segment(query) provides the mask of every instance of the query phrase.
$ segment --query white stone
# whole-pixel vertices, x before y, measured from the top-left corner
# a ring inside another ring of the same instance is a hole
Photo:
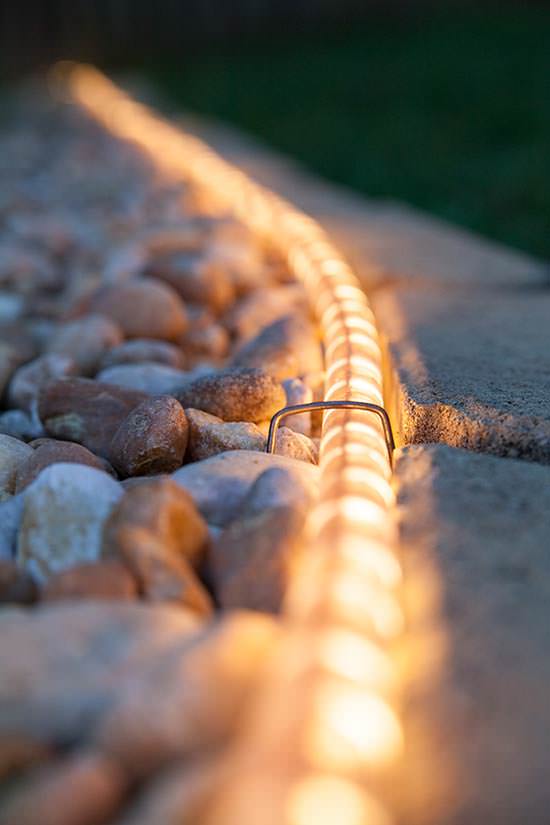
[[[77,564],[96,561],[100,555],[103,523],[123,492],[122,486],[105,472],[79,464],[59,463],[46,468],[26,490],[23,513],[17,546],[17,562],[35,576],[37,580],[43,581],[52,573],[67,569]]]

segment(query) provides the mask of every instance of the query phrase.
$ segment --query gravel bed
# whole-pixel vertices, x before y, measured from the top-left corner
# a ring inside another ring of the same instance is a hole
[[[279,431],[276,456],[264,453],[269,418],[282,406],[321,398],[323,378],[322,346],[303,291],[280,260],[230,216],[214,212],[202,193],[163,178],[131,147],[116,141],[74,108],[52,103],[37,88],[28,88],[7,103],[0,138],[0,514],[0,821],[5,825],[200,824],[228,765],[226,755],[281,631],[278,617],[308,509],[317,491],[319,420],[305,415],[288,419]]]

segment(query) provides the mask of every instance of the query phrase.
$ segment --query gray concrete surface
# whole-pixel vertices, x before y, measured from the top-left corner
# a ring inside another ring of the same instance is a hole
[[[373,307],[389,348],[394,371],[393,417],[399,443],[442,442],[459,447],[550,464],[550,287],[501,287],[495,290],[454,288],[429,283],[405,286],[397,285],[375,291],[371,296]]]
[[[407,584],[412,674],[405,711],[407,751],[402,800],[402,821],[407,825],[548,825],[550,805],[550,656],[550,468],[521,461],[474,454],[444,446],[412,446],[401,450],[395,466],[404,570]]]

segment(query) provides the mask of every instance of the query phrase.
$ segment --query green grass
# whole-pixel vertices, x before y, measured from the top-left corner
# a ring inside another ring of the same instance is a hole
[[[297,158],[324,176],[351,186],[371,196],[397,198],[539,256],[550,258],[550,9],[530,7],[439,16],[393,23],[388,18],[344,32],[264,39],[217,48],[216,53],[187,57],[183,68],[156,64],[150,74],[171,97],[186,107],[233,122]]]

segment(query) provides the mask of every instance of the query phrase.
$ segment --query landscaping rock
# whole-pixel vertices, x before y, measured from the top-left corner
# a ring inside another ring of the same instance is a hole
[[[213,545],[208,557],[208,576],[218,602],[224,609],[245,608],[267,612],[278,612],[287,589],[293,564],[300,546],[300,540],[307,512],[304,496],[293,498],[286,492],[280,495],[281,488],[288,490],[288,475],[277,468],[265,472],[257,478],[243,502],[237,517],[223,531]]]
[[[123,364],[107,368],[98,373],[97,380],[103,383],[117,386],[121,388],[147,393],[151,395],[171,395],[189,379],[189,374],[178,369],[162,364],[152,362],[150,363],[143,363]]]
[[[174,481],[168,477],[156,479],[150,479],[129,489],[114,509],[105,526],[103,543],[105,554],[126,554],[127,550],[131,553],[129,531],[138,532],[142,535],[147,534],[157,539],[166,550],[179,557],[183,557],[194,567],[198,567],[205,552],[208,536],[207,526],[197,509],[191,496]]]
[[[77,365],[79,374],[93,376],[99,367],[102,358],[106,352],[120,344],[123,338],[122,332],[117,324],[109,318],[96,314],[65,323],[59,326],[50,339],[48,345],[48,352],[65,355],[71,357]]]
[[[210,801],[220,787],[220,780],[224,772],[223,757],[202,756],[197,759],[177,761],[153,777],[129,804],[128,808],[113,825],[150,825],[154,823],[165,825],[196,825],[207,821],[205,817]]]
[[[14,562],[0,558],[0,606],[9,603],[30,604],[37,600],[37,588],[33,579],[29,574],[19,568]]]
[[[16,549],[17,537],[23,513],[24,499],[23,495],[14,495],[5,500],[0,503],[0,560],[11,560],[15,557]]]
[[[187,302],[194,304],[205,304],[215,314],[222,312],[233,302],[235,295],[233,284],[223,264],[215,257],[208,254],[178,251],[155,257],[149,264],[148,273],[166,282]]]
[[[200,756],[226,743],[229,736],[239,729],[250,702],[263,676],[263,667],[278,638],[276,624],[266,616],[252,613],[235,612],[223,619],[205,626],[204,632],[190,643],[173,644],[155,663],[150,656],[146,666],[149,678],[122,681],[117,692],[117,703],[102,718],[94,738],[102,749],[114,756],[134,774],[142,775],[166,764],[170,760]]]
[[[41,437],[44,433],[41,423],[36,412],[36,405],[33,405],[32,413],[28,413],[21,410],[12,409],[0,414],[0,434],[5,434],[23,441],[29,441]]]
[[[292,378],[282,381],[286,396],[286,404],[289,406],[300,404],[307,404],[313,402],[313,393],[311,387],[306,384],[302,379],[296,378]],[[309,437],[311,434],[311,412],[305,412],[299,414],[291,415],[284,418],[284,426],[296,432]]]
[[[105,524],[103,538],[103,556],[117,558],[126,564],[138,581],[140,592],[150,601],[176,601],[204,615],[210,614],[212,608],[211,601],[193,571],[193,567],[198,565],[204,554],[208,538],[207,526],[199,514],[190,496],[170,479],[153,481],[135,487],[127,491]]]
[[[86,379],[85,378],[55,381],[44,388],[40,394],[38,404],[38,413],[46,431],[51,436],[81,443],[93,452],[104,457],[108,456],[112,439],[116,431],[132,409],[148,397],[145,394]]]
[[[32,445],[33,451],[17,468],[15,478],[15,492],[19,493],[23,490],[41,473],[44,468],[57,463],[74,463],[94,467],[99,470],[106,470],[106,462],[96,456],[86,448],[78,444],[50,439],[41,439]]]
[[[285,394],[281,384],[261,368],[230,368],[210,375],[201,376],[188,382],[175,394],[184,408],[190,407],[207,412],[226,421],[261,421],[272,416],[277,410],[284,406]]]
[[[233,337],[242,342],[251,339],[267,326],[291,313],[300,312],[307,315],[307,307],[304,289],[300,285],[293,284],[286,286],[262,287],[251,292],[231,307],[223,319],[224,324]]]
[[[221,419],[199,410],[187,408],[185,412],[189,426],[189,443],[187,453],[190,461],[198,461],[228,450],[265,450],[265,437],[255,424],[244,422],[236,422],[226,423]]]
[[[181,339],[180,344],[185,352],[186,364],[189,367],[205,362],[214,363],[221,363],[228,353],[230,344],[229,336],[225,328],[215,321],[211,314],[203,311],[199,313],[190,313],[190,320],[188,329]]]
[[[120,327],[127,338],[150,338],[176,342],[184,332],[187,325],[187,318],[184,305],[177,293],[169,286],[154,279],[142,277],[131,279],[124,283],[101,287],[89,301],[89,310],[112,318]]]
[[[307,495],[310,501],[316,496],[318,480],[318,468],[300,461],[282,456],[272,455],[255,451],[239,450],[221,453],[206,460],[186,465],[173,474],[173,479],[190,493],[198,508],[207,521],[214,526],[224,526],[235,518],[248,491],[258,476],[266,470],[275,467],[285,471],[288,485],[298,495]]]
[[[14,374],[10,382],[8,393],[8,399],[10,404],[21,408],[31,412],[33,404],[37,399],[42,388],[46,387],[57,379],[77,374],[77,365],[70,356],[52,353],[41,356],[19,368]]]
[[[104,354],[101,363],[102,370],[124,364],[156,363],[177,369],[182,369],[184,365],[183,353],[179,347],[164,341],[143,338],[131,340],[114,347]]]
[[[21,441],[8,435],[0,435],[0,502],[8,498],[15,492],[17,468],[33,455],[33,449]]]
[[[12,344],[4,342],[0,339],[0,398],[2,397],[13,375],[22,362],[21,357],[18,353],[16,346]]]
[[[183,687],[177,670],[184,652],[200,626],[199,619],[189,611],[167,605],[145,605],[135,602],[115,602],[68,601],[55,604],[38,605],[33,611],[14,609],[0,611],[0,720],[4,739],[23,738],[47,745],[70,744],[73,748],[85,743],[104,716],[123,703],[129,692],[142,690],[142,682],[148,682],[150,691],[157,684],[157,697],[148,712],[149,725],[154,731],[156,713],[151,713],[151,708],[160,709],[168,662],[172,664],[170,678]],[[172,734],[177,737],[180,729],[177,725]],[[14,651],[25,651],[25,655],[14,655]]]
[[[120,485],[105,473],[94,468],[76,464],[56,464],[45,469],[26,490],[21,524],[17,544],[17,562],[40,582],[44,582],[52,574],[69,568],[80,563],[96,561],[100,555],[103,524],[122,492]]]
[[[44,601],[56,601],[66,599],[104,599],[129,600],[137,597],[138,593],[137,581],[126,565],[115,559],[109,559],[91,563],[81,564],[51,576],[40,591],[40,599]]]
[[[275,446],[278,454],[283,455],[313,464],[318,463],[318,450],[313,440],[284,426],[278,429],[275,440]]]
[[[172,472],[181,466],[186,451],[188,439],[188,423],[182,407],[174,398],[167,396],[145,400],[133,409],[120,425],[113,437],[109,451],[109,456],[113,465],[122,476],[147,475]]]
[[[307,319],[297,315],[287,315],[264,328],[253,338],[243,344],[237,351],[232,360],[233,365],[239,367],[261,367],[279,380],[294,378],[307,373],[321,370],[323,365],[321,348],[313,326]]]
[[[128,788],[122,772],[117,764],[102,754],[91,751],[56,759],[45,766],[40,766],[18,783],[0,804],[0,820],[5,825],[91,825],[102,822],[115,813]]]

